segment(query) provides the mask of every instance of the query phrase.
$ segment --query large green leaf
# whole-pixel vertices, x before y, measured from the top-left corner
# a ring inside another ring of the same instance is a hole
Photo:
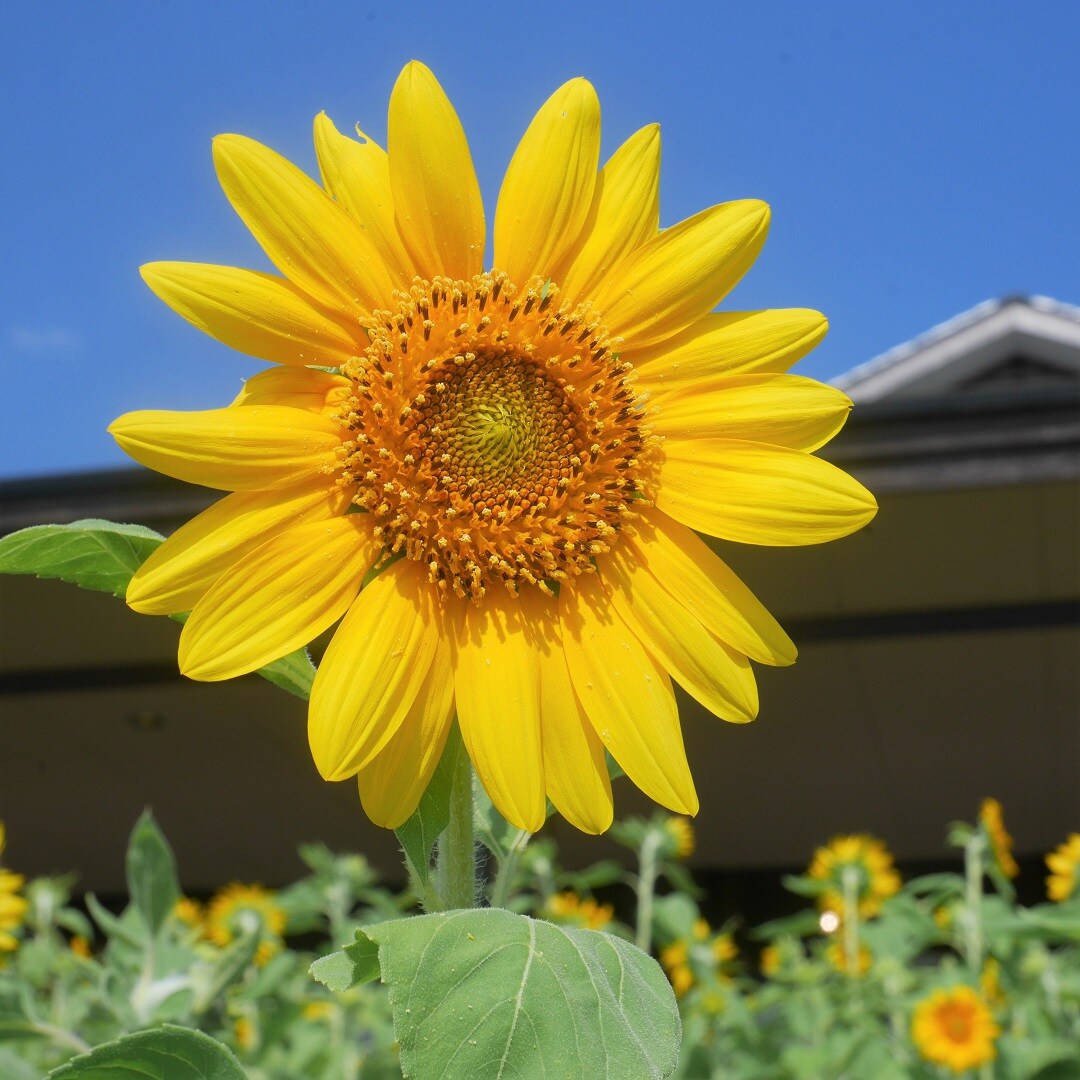
[[[170,847],[148,809],[140,817],[134,828],[129,841],[126,860],[127,883],[130,896],[152,936],[156,934],[174,907],[180,895],[175,859]]]
[[[230,1049],[201,1032],[171,1025],[136,1033],[97,1047],[49,1073],[46,1080],[245,1080],[245,1075]]]
[[[161,534],[142,526],[121,524],[97,519],[84,519],[69,524],[33,526],[0,538],[0,573],[33,575],[42,578],[60,579],[94,591],[106,592],[122,598],[135,571],[164,540]],[[306,651],[301,649],[258,670],[258,674],[272,683],[304,699],[309,697],[315,669]],[[173,616],[182,622],[187,614]]]
[[[680,1042],[680,1023],[673,992],[656,962],[622,939],[596,931],[562,928],[498,908],[425,915],[364,927],[363,936],[377,944],[382,981],[389,985],[403,1073],[412,1080],[457,1076],[493,1078],[558,1077],[665,1078],[674,1071]],[[358,960],[326,957],[320,964],[335,990],[350,986],[349,964],[358,971],[358,982],[371,975],[370,953],[363,949]]]

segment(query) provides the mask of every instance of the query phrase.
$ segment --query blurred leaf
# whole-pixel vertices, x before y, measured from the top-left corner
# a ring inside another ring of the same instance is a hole
[[[126,871],[129,894],[152,936],[156,935],[181,896],[177,875],[175,859],[171,849],[149,810],[145,810],[137,822],[130,837],[126,861]]]
[[[136,948],[141,949],[145,943],[130,923],[114,915],[99,902],[94,894],[88,892],[84,898],[88,911],[96,924],[110,940],[114,939]]]
[[[245,1080],[245,1075],[230,1049],[201,1032],[171,1025],[164,1026],[126,1036],[98,1047],[49,1073],[46,1080]]]
[[[784,935],[791,935],[802,937],[820,933],[819,917],[815,911],[804,911],[794,915],[770,921],[757,927],[750,931],[750,936],[759,940],[767,940]]]
[[[474,825],[478,840],[499,860],[505,859],[521,831],[506,821],[494,805],[477,777],[473,777],[473,793]],[[551,810],[550,802],[548,808],[549,815]]]
[[[204,1012],[214,1004],[226,988],[239,979],[253,963],[261,938],[260,932],[256,930],[246,934],[222,950],[209,965],[193,970],[192,979],[194,993],[193,1010],[196,1014]]]

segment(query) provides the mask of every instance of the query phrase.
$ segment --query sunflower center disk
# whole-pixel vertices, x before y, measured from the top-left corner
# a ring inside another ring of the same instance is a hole
[[[548,590],[592,569],[593,557],[608,550],[632,515],[633,502],[648,495],[653,440],[643,424],[643,409],[629,382],[630,366],[617,358],[605,329],[588,307],[559,303],[557,287],[534,280],[521,289],[495,271],[464,281],[417,279],[394,311],[379,312],[368,329],[372,344],[343,370],[355,388],[341,418],[353,435],[343,448],[343,482],[355,491],[354,502],[377,518],[376,533],[388,555],[400,553],[427,564],[431,579],[443,590],[479,602],[490,585],[501,582],[514,593],[522,582]]]

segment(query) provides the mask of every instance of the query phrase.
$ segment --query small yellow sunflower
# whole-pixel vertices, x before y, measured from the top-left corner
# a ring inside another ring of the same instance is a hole
[[[847,951],[841,941],[834,940],[826,947],[825,956],[832,967],[842,974],[864,975],[870,969],[872,962],[872,955],[869,949],[860,943],[853,965],[849,965]],[[854,966],[854,971],[850,970]]]
[[[19,894],[25,880],[23,876],[0,868],[0,952],[13,952],[18,948],[20,939],[12,932],[22,926],[28,906],[27,900]],[[0,854],[2,854],[6,843],[6,834],[4,824],[0,821]]]
[[[694,923],[689,938],[678,938],[660,951],[659,959],[677,996],[682,996],[691,988],[706,979],[723,982],[731,980],[726,966],[738,956],[738,949],[731,933],[713,933],[707,920],[698,918]]]
[[[689,818],[682,816],[671,816],[664,823],[664,829],[669,839],[672,857],[679,859],[685,859],[692,855],[695,849],[695,835],[693,826]]]
[[[851,868],[857,872],[857,887],[858,914],[862,918],[871,918],[880,912],[882,902],[895,894],[900,889],[901,879],[894,867],[892,855],[882,841],[866,834],[836,836],[827,845],[816,850],[807,872],[809,877],[829,885],[818,897],[819,909],[840,913],[844,911],[843,888],[844,870]]]
[[[987,798],[982,801],[979,813],[979,820],[986,833],[991,855],[1001,872],[1007,877],[1012,878],[1018,876],[1019,868],[1012,854],[1013,839],[1004,826],[1002,806],[999,801],[993,798]]]
[[[1051,873],[1045,879],[1050,900],[1061,902],[1073,898],[1077,893],[1077,887],[1080,880],[1080,833],[1071,833],[1065,841],[1044,858]]]
[[[762,974],[768,977],[773,977],[780,971],[782,963],[781,949],[775,944],[769,944],[762,949],[759,958],[759,966]]]
[[[696,980],[694,973],[690,965],[689,944],[685,939],[680,939],[660,950],[659,959],[662,966],[667,974],[676,996],[681,997],[695,984]]]
[[[130,456],[161,473],[232,493],[180,529],[135,573],[126,596],[133,609],[156,615],[192,610],[180,638],[179,667],[193,679],[215,681],[248,673],[306,643],[341,620],[317,672],[309,708],[309,741],[317,768],[328,781],[358,777],[361,801],[375,823],[394,828],[409,818],[432,775],[455,713],[473,765],[496,806],[516,826],[534,832],[544,823],[547,797],[577,828],[601,833],[613,814],[605,749],[648,796],[677,813],[696,814],[698,799],[685,754],[671,678],[724,720],[748,722],[759,708],[751,662],[790,665],[796,648],[756,598],[693,530],[738,542],[780,546],[820,543],[859,530],[877,511],[871,494],[814,452],[840,430],[851,403],[839,390],[786,372],[825,335],[825,318],[802,309],[715,313],[713,309],[749,269],[767,236],[769,207],[753,199],[722,203],[664,230],[658,228],[659,129],[638,130],[599,168],[600,108],[593,86],[579,77],[560,87],[538,111],[511,159],[495,209],[491,269],[484,270],[486,227],[479,187],[461,123],[431,71],[414,61],[403,69],[390,97],[387,152],[366,136],[343,135],[323,113],[314,122],[321,186],[267,147],[239,135],[218,136],[213,153],[224,192],[282,276],[222,266],[169,262],[143,266],[143,277],[159,297],[203,331],[235,348],[278,365],[249,379],[233,407],[193,413],[146,411],[122,415],[109,429]]]
[[[917,1050],[925,1060],[943,1065],[957,1074],[994,1060],[996,1056],[995,1041],[1000,1032],[987,1005],[974,990],[965,985],[935,991],[916,1006],[912,1023],[912,1037]]]
[[[173,917],[183,924],[193,930],[201,930],[205,916],[202,905],[197,900],[182,896],[176,901],[172,913]]]
[[[548,899],[545,908],[547,917],[557,923],[597,930],[602,930],[610,925],[614,917],[614,907],[610,904],[601,904],[591,898],[583,898],[571,890],[551,895]]]
[[[259,942],[254,958],[255,966],[262,966],[283,947],[282,935],[286,925],[285,912],[276,905],[273,892],[258,885],[234,883],[223,888],[210,902],[207,909],[204,927],[204,935],[217,946],[224,947],[246,934],[258,933]]]
[[[257,1033],[255,1025],[249,1017],[241,1016],[234,1019],[233,1024],[233,1034],[237,1047],[243,1051],[249,1052],[255,1047],[257,1040]]]

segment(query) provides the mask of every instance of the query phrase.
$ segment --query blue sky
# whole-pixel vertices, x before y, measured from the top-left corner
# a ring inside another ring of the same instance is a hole
[[[1071,2],[843,3],[541,3],[189,2],[153,0],[4,5],[0,26],[6,56],[0,76],[0,121],[4,135],[3,273],[0,277],[0,475],[10,477],[118,466],[126,461],[104,429],[118,413],[138,408],[207,408],[224,404],[261,365],[213,342],[170,312],[142,285],[136,267],[153,259],[183,259],[260,267],[267,264],[216,186],[209,141],[219,131],[238,131],[266,142],[311,171],[311,118],[324,108],[343,130],[356,122],[382,140],[387,99],[399,68],[414,56],[432,67],[457,107],[471,142],[490,219],[502,171],[534,110],[565,79],[582,74],[596,84],[603,108],[605,154],[641,125],[656,120],[663,131],[662,225],[731,198],[762,197],[774,207],[771,236],[757,265],[724,304],[729,308],[815,306],[830,316],[831,335],[798,370],[820,378],[831,377],[989,297],[1023,291],[1080,303],[1080,210],[1077,202],[1080,5]]]

